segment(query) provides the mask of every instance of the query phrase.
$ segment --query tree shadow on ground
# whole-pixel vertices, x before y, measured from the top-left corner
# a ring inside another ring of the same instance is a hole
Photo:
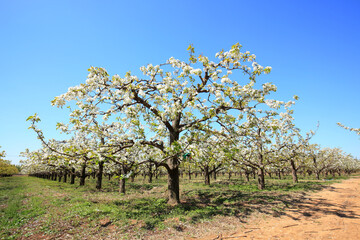
[[[226,216],[234,216],[238,218],[240,222],[245,222],[244,218],[254,212],[258,212],[273,215],[280,215],[285,208],[292,205],[294,201],[298,201],[290,194],[275,194],[271,192],[261,192],[249,193],[233,190],[212,191],[200,190],[196,190],[194,191],[189,191],[184,195],[187,195],[181,205],[183,209],[197,209],[197,218],[200,219],[210,218],[215,215]]]
[[[192,209],[197,209],[197,219],[201,219],[210,218],[215,215],[228,216],[234,216],[238,218],[240,222],[246,222],[246,216],[254,212],[257,212],[278,217],[285,215],[295,220],[299,220],[299,218],[291,215],[298,215],[306,217],[312,217],[317,214],[333,215],[344,218],[359,218],[360,216],[349,210],[345,209],[343,204],[330,203],[325,199],[308,199],[305,192],[296,192],[282,193],[269,191],[249,192],[251,193],[233,190],[191,190],[184,193],[185,197],[181,207]],[[307,188],[310,190],[318,190],[326,188],[331,191],[336,191],[332,186],[311,186]],[[285,213],[286,210],[295,214]],[[210,211],[202,211],[206,209],[210,209]]]
[[[332,215],[343,218],[358,219],[360,218],[360,215],[356,214],[353,210],[347,210],[345,204],[330,203],[327,199],[319,198],[314,198],[308,199],[308,198],[302,200],[294,205],[288,212],[302,216],[307,217],[317,218],[317,216],[321,214],[324,215]],[[292,217],[288,213],[287,216]]]

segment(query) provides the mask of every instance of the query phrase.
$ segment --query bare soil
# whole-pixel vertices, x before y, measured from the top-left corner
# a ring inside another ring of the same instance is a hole
[[[360,239],[360,178],[357,177],[334,184],[321,191],[305,195],[304,198],[285,211],[273,216],[269,215],[256,214],[250,217],[246,223],[240,225],[238,229],[232,233],[220,233],[200,238],[188,238],[191,239],[227,239],[231,240],[242,239],[267,239],[272,240],[279,239],[283,240],[292,239],[330,239],[353,240]]]

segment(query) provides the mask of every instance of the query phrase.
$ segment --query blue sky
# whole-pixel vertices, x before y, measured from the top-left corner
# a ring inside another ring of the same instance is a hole
[[[359,69],[360,59],[360,2],[347,0],[341,1],[239,1],[205,1],[103,1],[36,1],[0,0],[0,77],[1,85],[0,104],[1,108],[0,123],[0,145],[7,153],[7,158],[15,163],[19,161],[18,154],[26,148],[34,150],[40,147],[40,143],[25,120],[30,114],[38,113],[42,119],[40,126],[48,138],[61,138],[55,129],[56,122],[66,120],[68,112],[51,106],[50,101],[55,97],[67,91],[68,87],[80,84],[85,81],[89,66],[105,67],[111,74],[123,75],[128,71],[137,72],[140,66],[150,63],[158,64],[173,56],[180,59],[185,59],[187,55],[186,49],[189,44],[194,44],[196,52],[212,57],[222,49],[227,49],[237,42],[243,45],[243,50],[248,50],[257,55],[258,62],[265,66],[270,65],[274,70],[262,80],[275,83],[278,87],[278,92],[271,97],[287,101],[296,93],[300,98],[295,107],[296,124],[305,132],[316,127],[318,120],[321,126],[312,141],[324,147],[339,147],[360,159],[360,140],[358,136],[337,126],[336,121],[352,127],[360,127]]]

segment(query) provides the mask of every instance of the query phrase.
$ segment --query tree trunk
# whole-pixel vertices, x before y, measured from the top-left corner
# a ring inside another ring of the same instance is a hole
[[[149,176],[148,183],[152,183],[153,177],[153,172],[152,165],[154,164],[150,163],[149,168],[148,174]]]
[[[122,177],[120,177],[119,184],[119,193],[124,194],[126,193],[126,187],[125,189],[126,183],[126,179]]]
[[[230,180],[232,176],[232,173],[230,172],[228,172],[228,180]]]
[[[210,167],[206,166],[204,168],[203,174],[204,172],[204,179],[205,185],[210,185],[210,177],[209,168]]]
[[[160,174],[159,170],[158,172],[158,167],[156,167],[155,176],[156,181],[157,180]]]
[[[128,171],[123,165],[122,168],[119,173],[120,178],[119,179],[119,193],[124,194],[126,194],[126,180],[125,176],[127,175]],[[145,173],[144,175],[146,175]]]
[[[168,177],[167,181],[168,185],[168,198],[169,196],[168,204],[172,205],[176,205],[180,203],[179,190],[179,176],[178,159],[175,157],[169,159],[167,163],[168,165],[167,171],[168,173]]]
[[[61,181],[63,174],[61,171],[59,174],[59,182],[61,182]]]
[[[152,183],[153,179],[153,173],[149,173],[149,176],[148,183]]]
[[[292,173],[293,184],[294,183],[298,183],[297,169],[296,168],[295,163],[292,158],[291,160],[290,158],[290,162]]]
[[[179,161],[178,157],[175,156],[168,159],[166,164],[166,168],[168,173],[168,198],[169,196],[168,204],[171,205],[176,205],[180,203],[179,179]],[[169,147],[171,147],[173,143],[178,141],[180,136],[180,132],[178,131],[180,123],[181,115],[179,114],[172,122],[173,131],[169,131],[170,135],[169,136]]]
[[[96,189],[100,190],[102,187],[102,179],[103,175],[104,161],[99,161],[98,166],[99,168],[96,175],[97,175],[96,178]]]
[[[141,174],[143,175],[143,182],[145,182],[146,178],[146,174],[145,173]]]
[[[86,164],[83,164],[81,167],[81,173],[80,180],[80,184],[78,185],[83,186],[85,185],[86,173]]]
[[[260,167],[258,170],[258,189],[262,190],[263,189],[265,188],[265,173],[264,169]]]
[[[319,180],[320,180],[320,172],[319,171],[315,171],[316,175],[316,179]]]
[[[296,168],[292,168],[292,175],[293,183],[298,183],[298,179],[297,172]]]
[[[76,168],[72,168],[71,173],[71,175],[70,184],[74,184],[75,182],[75,176],[76,178],[75,169]]]
[[[250,180],[249,181],[250,172],[246,171],[245,172],[246,181],[249,182]]]

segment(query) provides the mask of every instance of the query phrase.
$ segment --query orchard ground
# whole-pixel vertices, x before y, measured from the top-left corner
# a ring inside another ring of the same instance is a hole
[[[207,235],[205,239],[280,239],[284,240],[297,239],[345,239],[352,240],[359,239],[360,233],[360,178],[358,177],[334,184],[323,190],[309,195],[303,200],[289,208],[281,214],[281,217],[268,216],[264,217],[254,216],[244,225],[240,229],[229,234],[223,234]]]
[[[248,183],[237,176],[229,180],[226,176],[220,177],[209,186],[202,184],[203,178],[194,178],[190,181],[184,178],[181,181],[181,204],[177,206],[166,205],[166,178],[160,178],[151,183],[146,183],[139,177],[134,183],[128,182],[128,194],[122,195],[117,192],[118,184],[116,179],[106,180],[102,191],[95,190],[94,179],[87,179],[86,186],[79,187],[65,183],[25,176],[0,178],[0,239],[7,239],[244,239],[289,239],[298,237],[302,239],[325,239],[340,236],[344,239],[359,235],[360,217],[359,201],[360,197],[360,179],[356,177],[336,184],[345,177],[316,181],[312,179],[303,179],[297,184],[292,184],[290,179],[267,179],[267,188],[259,191],[254,180]]]

